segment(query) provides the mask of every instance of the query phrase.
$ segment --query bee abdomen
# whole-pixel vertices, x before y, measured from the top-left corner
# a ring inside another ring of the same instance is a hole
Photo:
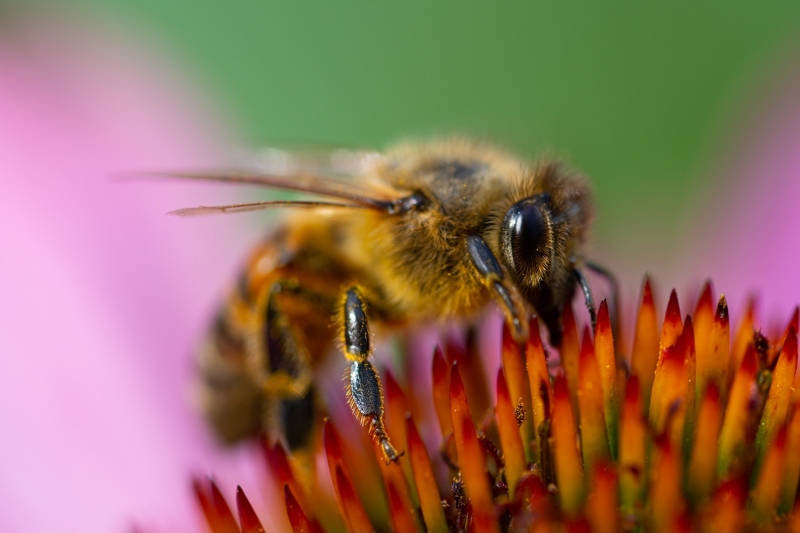
[[[231,444],[248,437],[258,435],[262,430],[265,410],[263,393],[248,374],[245,364],[245,353],[243,344],[229,334],[224,323],[220,318],[214,328],[211,335],[201,348],[197,358],[200,374],[199,392],[201,409],[217,438],[224,443]]]

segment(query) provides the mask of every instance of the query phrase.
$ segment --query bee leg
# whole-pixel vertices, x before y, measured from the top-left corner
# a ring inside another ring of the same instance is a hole
[[[250,372],[270,405],[267,415],[267,426],[283,437],[289,450],[294,451],[307,448],[317,422],[316,396],[312,382],[313,373],[308,352],[299,333],[281,307],[279,296],[309,300],[310,296],[293,285],[279,280],[274,283],[263,296],[259,306],[261,310],[261,321],[257,323],[249,349]]]
[[[307,392],[303,397],[282,399],[278,408],[282,432],[288,448],[291,452],[307,448],[317,422],[316,395],[314,387],[310,386]]]
[[[527,317],[525,315],[526,306],[518,290],[514,284],[505,283],[505,276],[499,262],[484,240],[476,235],[470,235],[467,239],[467,249],[477,273],[484,285],[490,292],[495,301],[500,305],[515,341],[522,344],[528,339],[529,334]]]
[[[537,310],[537,314],[540,322],[544,324],[549,334],[549,341],[551,346],[559,348],[563,339],[563,330],[562,317],[563,311],[556,307],[542,310],[541,311]]]
[[[603,266],[587,260],[586,267],[600,276],[606,279],[609,284],[611,290],[610,299],[611,308],[612,334],[615,339],[619,339],[619,309],[618,305],[619,299],[619,285],[616,276]]]
[[[278,301],[278,296],[284,289],[282,282],[275,282],[266,295],[266,301],[259,307],[263,309],[262,322],[256,324],[255,330],[256,336],[251,343],[249,353],[251,372],[267,396],[281,398],[301,398],[305,396],[311,384],[312,372],[310,365],[310,357],[303,343],[298,341],[298,337],[289,319],[283,311]]]
[[[382,450],[387,464],[398,461],[404,452],[398,453],[391,443],[384,424],[384,401],[380,379],[377,371],[368,359],[373,352],[368,327],[367,309],[359,290],[351,287],[346,292],[342,305],[343,317],[344,356],[351,362],[346,375],[348,401],[353,413],[362,425],[369,424],[369,431]]]
[[[573,273],[577,282],[580,286],[583,292],[585,300],[585,304],[589,312],[593,331],[596,329],[596,311],[593,296],[587,280],[581,271],[574,268]]]

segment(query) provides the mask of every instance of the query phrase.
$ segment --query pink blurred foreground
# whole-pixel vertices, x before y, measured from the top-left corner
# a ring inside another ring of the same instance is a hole
[[[706,192],[697,196],[697,216],[691,220],[691,230],[683,241],[689,244],[683,253],[676,252],[675,280],[698,282],[710,277],[719,291],[725,293],[733,309],[743,309],[745,299],[755,294],[763,319],[770,324],[780,324],[792,308],[800,303],[800,166],[800,63],[796,59],[792,62],[783,62],[766,82],[754,108],[743,110],[741,123],[732,141],[726,148],[714,180],[702,185]]]
[[[190,491],[190,473],[215,472],[228,493],[239,483],[259,495],[249,450],[223,455],[213,445],[187,400],[191,371],[191,350],[223,287],[207,281],[229,279],[254,236],[244,219],[182,220],[163,215],[168,210],[201,202],[232,200],[227,188],[154,183],[119,184],[110,179],[115,172],[134,169],[209,165],[228,144],[219,124],[197,96],[165,62],[125,39],[119,28],[36,15],[5,26],[0,39],[0,234],[0,349],[3,361],[0,379],[0,521],[1,531],[127,531],[136,523],[154,531],[184,531],[202,528]]]

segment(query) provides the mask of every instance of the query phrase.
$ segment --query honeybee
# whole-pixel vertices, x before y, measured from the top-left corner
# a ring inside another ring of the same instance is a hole
[[[594,303],[583,270],[589,268],[608,274],[585,258],[584,249],[593,214],[593,201],[587,181],[555,162],[530,164],[493,146],[463,139],[448,140],[400,145],[381,154],[364,154],[348,180],[341,180],[330,161],[309,171],[301,168],[279,174],[268,172],[172,173],[173,177],[242,183],[311,194],[323,200],[265,202],[181,209],[172,213],[183,216],[251,211],[279,207],[294,207],[249,257],[236,285],[221,308],[199,355],[205,415],[221,440],[231,442],[266,431],[278,432],[292,451],[306,447],[311,437],[318,403],[313,377],[318,362],[337,343],[346,361],[347,394],[352,411],[382,449],[388,465],[400,457],[384,427],[384,400],[378,373],[370,360],[373,350],[373,326],[472,318],[492,302],[499,306],[516,342],[527,341],[530,315],[535,312],[548,329],[551,345],[560,345],[562,311],[579,286],[594,320]]]

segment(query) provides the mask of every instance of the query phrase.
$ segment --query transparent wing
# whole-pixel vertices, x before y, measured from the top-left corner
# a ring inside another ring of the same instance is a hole
[[[284,201],[260,202],[219,206],[202,206],[177,210],[170,213],[180,216],[191,216],[252,211],[280,207],[329,207],[370,208],[391,213],[395,211],[402,195],[392,189],[350,178],[364,176],[381,156],[376,152],[335,149],[315,148],[300,150],[285,150],[266,148],[252,156],[240,159],[243,168],[210,170],[187,170],[147,171],[127,173],[117,177],[122,180],[163,179],[175,179],[243,184],[279,190],[292,191],[338,199],[341,203],[314,201]]]
[[[202,216],[206,215],[239,213],[257,211],[274,208],[315,208],[322,207],[333,208],[368,209],[369,207],[361,205],[329,202],[309,201],[296,201],[289,200],[285,201],[271,201],[213,206],[200,206],[192,208],[185,208],[174,210],[167,214],[185,217]]]
[[[295,149],[286,149],[267,147],[243,158],[244,165],[261,172],[279,175],[295,173],[309,173],[324,176],[350,177],[363,175],[380,157],[380,153],[369,150],[323,147],[310,147]]]

